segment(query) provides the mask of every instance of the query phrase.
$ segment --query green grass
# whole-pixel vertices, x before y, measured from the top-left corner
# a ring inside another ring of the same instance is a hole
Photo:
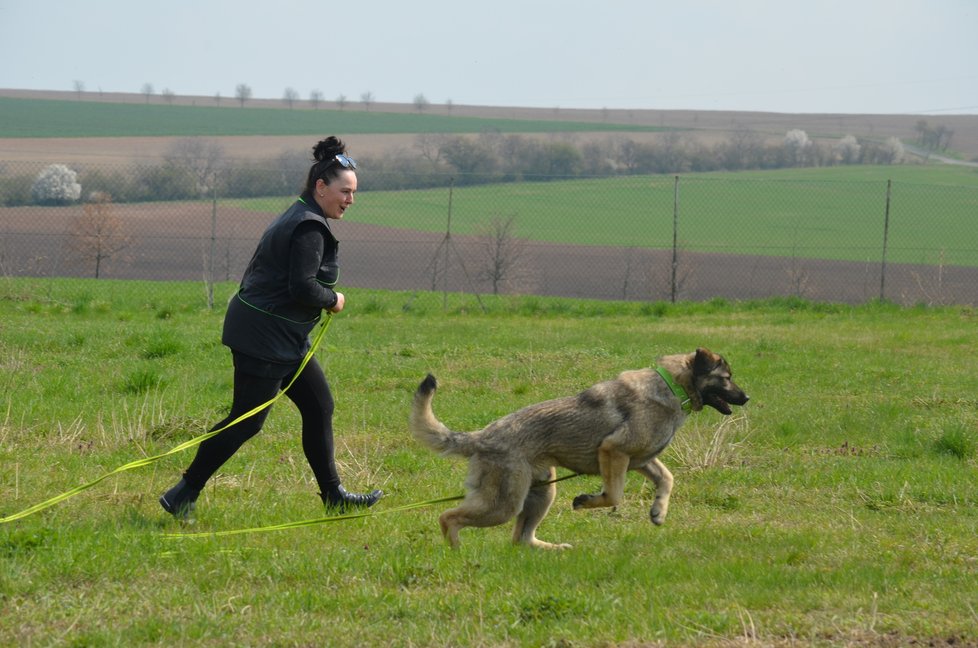
[[[765,256],[782,256],[878,263],[882,255],[887,180],[893,179],[887,258],[889,262],[978,266],[978,227],[974,227],[978,204],[978,172],[949,167],[899,166],[895,167],[857,167],[685,175],[679,181],[679,241],[684,250]],[[515,217],[516,236],[532,241],[629,247],[668,248],[672,247],[675,183],[672,176],[636,176],[542,183],[503,184],[454,188],[452,192],[452,233],[475,234],[495,217]],[[347,219],[384,226],[435,232],[446,231],[449,191],[443,188],[417,191],[362,192]],[[275,213],[282,209],[282,199],[260,199],[235,203],[247,208]]]
[[[372,112],[354,109],[342,110],[290,110],[273,108],[241,107],[229,99],[223,107],[61,101],[41,99],[20,99],[0,97],[0,137],[24,138],[79,137],[225,136],[240,135],[300,135],[330,133],[358,134],[425,133],[476,133],[487,131],[510,133],[601,131],[655,131],[661,128],[629,126],[603,122],[597,123],[456,117],[445,115]]]
[[[731,641],[840,643],[876,639],[901,644],[972,637],[978,617],[978,493],[975,488],[978,381],[971,366],[977,312],[968,308],[902,309],[884,303],[854,307],[789,300],[678,305],[579,301],[534,297],[484,298],[485,314],[470,296],[454,295],[444,309],[441,295],[348,290],[348,309],[333,321],[320,354],[335,393],[338,460],[348,487],[386,489],[378,514],[394,506],[462,493],[465,464],[422,449],[406,432],[407,408],[415,385],[430,370],[441,380],[435,410],[451,428],[471,430],[528,403],[572,393],[627,368],[649,365],[657,355],[707,346],[726,355],[752,403],[727,419],[711,411],[694,414],[662,457],[677,477],[669,518],[661,528],[647,522],[652,493],[636,474],[628,478],[625,503],[615,511],[573,512],[570,499],[600,486],[593,476],[564,481],[539,536],[575,545],[564,553],[529,552],[509,545],[510,527],[465,530],[458,553],[444,547],[436,520],[447,504],[359,520],[261,534],[172,540],[163,535],[183,531],[155,502],[189,461],[190,452],[114,477],[47,511],[0,527],[0,645],[523,645],[710,644]],[[205,309],[198,284],[8,279],[0,284],[0,515],[9,515],[144,455],[160,453],[206,430],[230,405],[230,357],[218,343],[222,314]],[[200,499],[196,532],[219,531],[314,518],[323,514],[301,451],[296,412],[285,403],[275,406],[264,429],[220,471]]]

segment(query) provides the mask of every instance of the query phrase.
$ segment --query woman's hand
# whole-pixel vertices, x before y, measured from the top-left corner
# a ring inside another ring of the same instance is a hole
[[[344,293],[336,292],[337,299],[336,303],[332,308],[328,309],[330,313],[338,313],[343,310],[345,303],[345,298],[343,294]]]

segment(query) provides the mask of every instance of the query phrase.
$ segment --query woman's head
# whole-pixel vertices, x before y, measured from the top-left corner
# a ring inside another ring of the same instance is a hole
[[[348,171],[353,172],[356,168],[356,162],[345,155],[346,147],[343,141],[333,135],[315,144],[313,151],[315,161],[309,171],[304,191],[311,193],[315,190],[317,181],[321,179],[328,185],[343,172]]]
[[[346,210],[354,201],[354,196],[357,189],[356,162],[345,155],[345,144],[333,135],[315,145],[313,150],[316,161],[310,169],[305,188],[306,193],[310,193],[327,218],[341,219]]]

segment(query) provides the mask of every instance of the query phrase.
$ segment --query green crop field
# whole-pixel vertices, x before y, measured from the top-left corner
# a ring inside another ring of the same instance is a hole
[[[59,101],[40,99],[20,99],[0,97],[0,137],[19,138],[90,137],[204,136],[211,137],[239,135],[297,135],[331,133],[355,134],[432,133],[475,133],[494,130],[509,133],[596,131],[653,131],[662,129],[601,123],[496,119],[440,115],[373,112],[353,109],[339,110],[293,110],[270,108],[240,108],[228,99],[225,107]]]
[[[190,461],[192,450],[115,476],[49,509],[0,526],[0,645],[140,646],[161,645],[500,646],[971,645],[978,625],[978,462],[974,309],[813,304],[797,300],[669,305],[514,297],[485,298],[486,313],[466,297],[349,290],[346,310],[334,319],[319,355],[335,392],[338,462],[349,488],[382,487],[388,493],[369,517],[327,523],[300,445],[298,417],[289,403],[276,404],[264,428],[214,477],[198,503],[197,525],[181,527],[155,501]],[[230,405],[231,359],[219,342],[222,312],[206,310],[200,284],[2,278],[0,293],[0,517],[10,515],[141,457],[159,454],[205,431]],[[572,511],[572,497],[601,488],[593,476],[563,481],[539,537],[575,545],[564,553],[526,550],[509,545],[511,526],[463,531],[460,551],[443,544],[436,516],[451,504],[424,505],[426,501],[462,493],[464,462],[436,455],[412,440],[405,425],[412,391],[429,370],[440,378],[434,409],[452,429],[474,430],[521,406],[578,391],[621,370],[651,365],[659,354],[690,351],[701,344],[724,354],[752,401],[727,419],[711,410],[693,414],[661,457],[677,478],[669,517],[661,528],[648,523],[652,492],[637,474],[628,478],[624,503],[616,510]],[[301,528],[218,537],[219,533],[301,520],[319,521]]]
[[[887,179],[893,180],[887,258],[894,262],[978,266],[978,172],[956,167],[899,166],[895,167],[855,167],[683,175],[679,185],[679,243],[686,250],[748,255],[793,256],[864,262],[882,256]],[[457,187],[451,191],[451,232],[474,235],[495,217],[515,217],[516,236],[532,241],[627,247],[668,248],[672,246],[675,186],[673,176],[633,176],[599,179]],[[432,232],[446,231],[450,190],[442,188],[416,191],[362,192],[347,219],[379,225]],[[277,213],[283,199],[241,201],[242,207]],[[369,170],[364,170],[365,183],[369,183]]]

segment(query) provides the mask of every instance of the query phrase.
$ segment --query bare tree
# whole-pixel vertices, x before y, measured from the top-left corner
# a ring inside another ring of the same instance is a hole
[[[417,147],[420,151],[421,157],[426,160],[433,163],[437,163],[441,160],[440,149],[446,136],[439,134],[423,133],[416,136],[415,141]]]
[[[310,102],[314,110],[318,108],[320,104],[323,100],[323,93],[318,90],[312,90],[310,93]]]
[[[347,104],[348,100],[344,94],[340,94],[335,101],[340,111],[344,110]]]
[[[246,101],[252,99],[252,91],[251,87],[243,83],[239,83],[235,89],[235,97],[239,102],[241,107],[243,107]]]
[[[175,92],[169,88],[165,88],[161,91],[161,95],[166,103],[171,106],[175,98]]]
[[[153,84],[149,83],[144,83],[141,89],[141,93],[143,94],[145,99],[145,103],[149,103],[151,97],[154,93],[154,88]]]
[[[429,102],[425,95],[420,93],[415,96],[413,100],[413,104],[415,108],[419,113],[423,113],[427,108],[429,106]]]
[[[365,108],[365,110],[369,111],[371,105],[375,99],[373,94],[371,91],[367,91],[362,93],[360,98]]]
[[[175,141],[163,156],[165,163],[189,173],[193,179],[197,190],[203,197],[213,193],[219,174],[226,166],[226,159],[224,150],[219,143],[202,138],[182,138]]]
[[[79,80],[75,80],[73,83],[74,90],[76,94],[78,100],[81,100],[83,94],[85,90],[85,85],[83,81]]]
[[[524,261],[525,251],[524,241],[515,238],[515,215],[507,218],[495,217],[478,232],[483,261],[482,268],[478,271],[477,278],[490,282],[494,294],[499,294],[500,289],[517,284],[525,275]]]
[[[114,214],[110,195],[102,193],[93,195],[93,201],[84,205],[82,214],[73,221],[68,232],[67,246],[69,255],[76,261],[87,266],[93,265],[94,277],[99,278],[105,264],[112,260],[124,260],[122,253],[130,246],[132,240],[123,221]]]
[[[283,102],[292,110],[295,102],[299,99],[299,94],[294,88],[288,87],[284,90],[283,97]]]

